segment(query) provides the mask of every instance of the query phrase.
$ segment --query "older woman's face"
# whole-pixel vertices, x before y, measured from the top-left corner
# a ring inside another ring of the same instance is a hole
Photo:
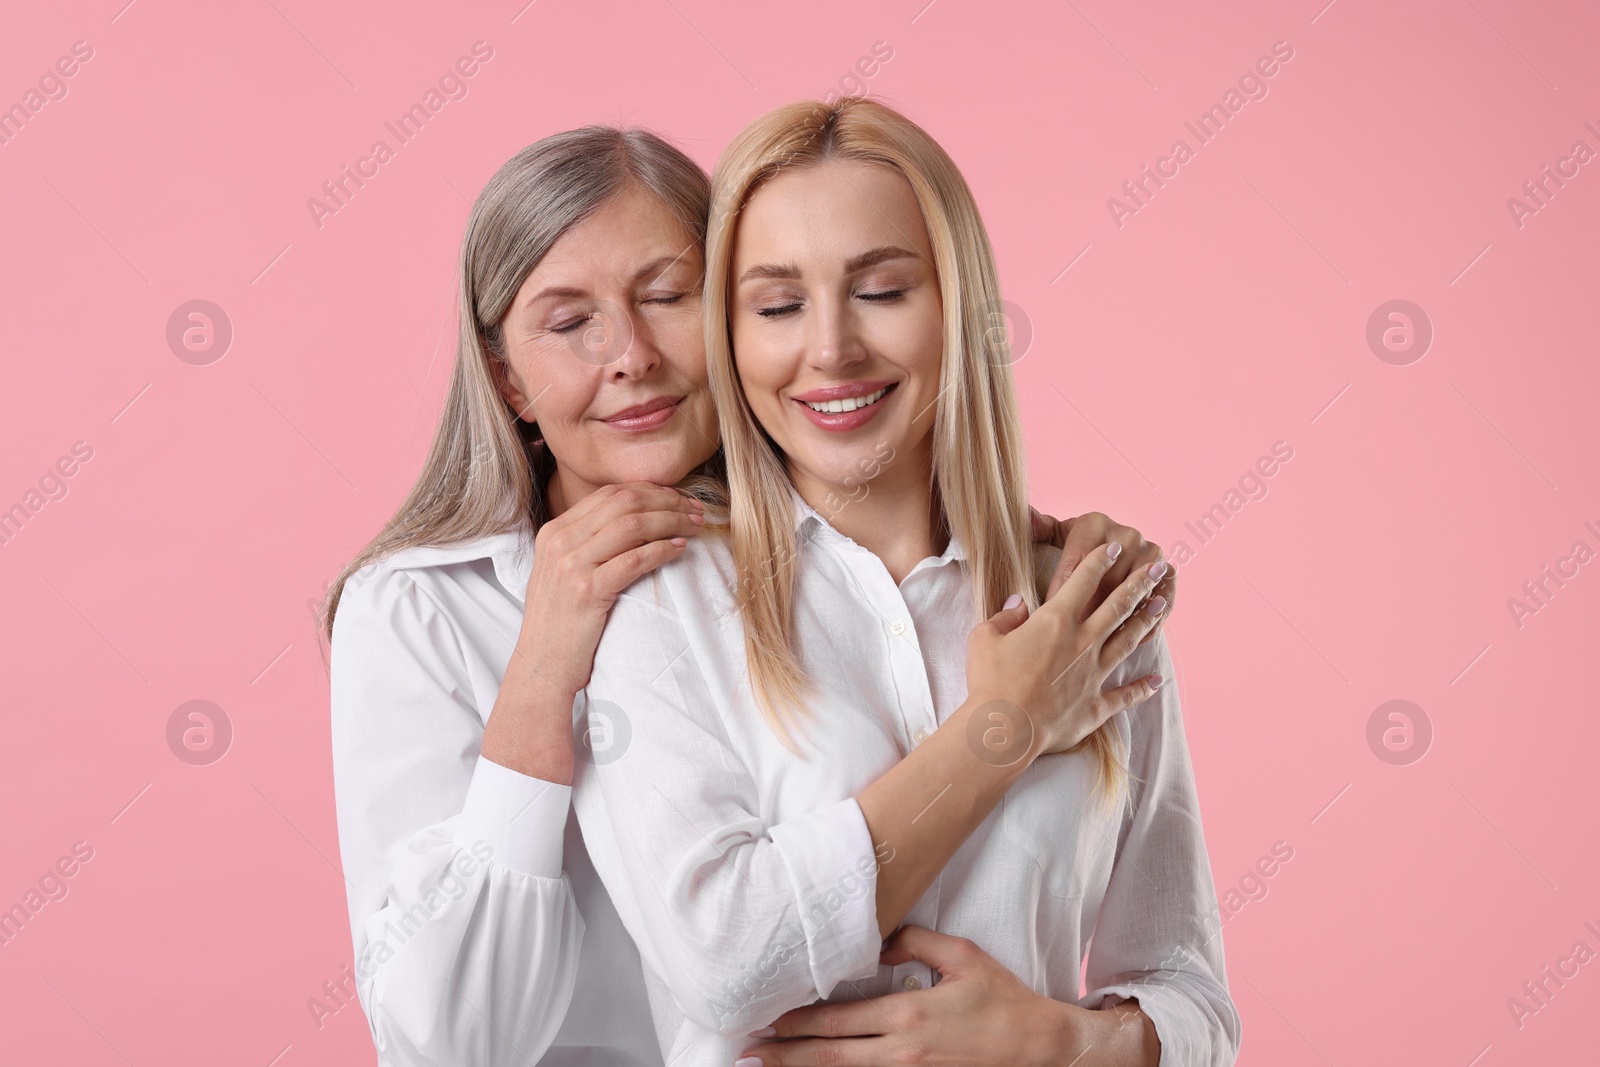
[[[556,463],[551,505],[560,512],[604,485],[632,480],[673,485],[716,452],[718,432],[707,376],[701,318],[702,248],[657,198],[639,187],[630,187],[563,234],[523,282],[502,323],[508,366],[501,383],[501,394],[523,418],[537,422]]]

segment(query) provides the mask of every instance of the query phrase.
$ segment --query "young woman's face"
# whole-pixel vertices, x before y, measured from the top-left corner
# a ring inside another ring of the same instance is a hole
[[[672,485],[716,452],[718,431],[707,378],[701,318],[702,248],[656,197],[635,186],[618,195],[561,236],[524,281],[501,324],[509,366],[501,384],[502,395],[524,419],[535,420],[556,462],[552,504],[562,511],[601,486],[632,480]]]
[[[739,217],[733,251],[729,315],[735,360],[744,392],[759,422],[783,452],[797,488],[809,501],[841,488],[852,492],[889,462],[915,476],[925,476],[942,356],[942,303],[924,218],[908,181],[892,167],[850,162],[830,162],[779,174],[756,189]]]

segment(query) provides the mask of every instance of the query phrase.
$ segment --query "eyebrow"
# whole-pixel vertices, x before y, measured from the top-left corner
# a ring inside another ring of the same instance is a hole
[[[635,281],[648,278],[653,282],[677,264],[695,246],[691,245],[674,256],[662,255],[644,265],[634,276]],[[530,306],[544,299],[553,297],[566,298],[582,298],[592,295],[589,291],[581,288],[568,286],[549,286],[531,295],[524,303],[524,307]]]
[[[898,246],[887,245],[874,248],[850,258],[844,263],[845,273],[854,273],[883,262],[906,258],[923,258],[917,253]],[[758,264],[748,269],[739,277],[739,284],[758,279],[796,279],[801,276],[798,267],[791,263]]]

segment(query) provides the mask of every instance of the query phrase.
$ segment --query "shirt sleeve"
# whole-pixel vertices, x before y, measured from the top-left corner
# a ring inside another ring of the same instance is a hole
[[[1240,1042],[1240,1020],[1227,987],[1220,920],[1170,653],[1162,632],[1130,658],[1124,681],[1158,671],[1167,682],[1152,697],[1124,712],[1129,718],[1130,815],[1124,822],[1116,858],[1089,952],[1085,1005],[1106,1007],[1134,998],[1158,1030],[1162,1067],[1227,1067],[1235,1062]]]
[[[483,723],[473,703],[465,662],[452,621],[407,572],[378,565],[354,574],[345,586],[334,625],[331,665],[331,715],[338,826],[354,946],[353,980],[383,1062],[392,1067],[473,1064],[524,1066],[541,1058],[560,1028],[575,987],[584,924],[562,869],[562,844],[571,788],[520,774],[480,757]]]
[[[580,745],[574,785],[574,804],[591,857],[643,959],[686,1017],[707,1029],[741,1037],[791,1009],[829,995],[839,981],[876,975],[881,944],[876,917],[876,857],[864,818],[854,798],[821,806],[807,815],[768,826],[761,817],[754,775],[733,746],[680,621],[670,607],[666,581],[646,581],[614,605],[579,714],[587,717],[589,731],[604,730],[604,744]]]

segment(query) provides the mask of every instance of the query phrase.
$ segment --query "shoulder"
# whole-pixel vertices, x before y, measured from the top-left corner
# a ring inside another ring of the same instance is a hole
[[[522,564],[525,584],[526,567],[531,567],[532,538],[514,531],[446,545],[410,546],[373,561],[350,574],[342,590],[335,619],[335,635],[360,622],[381,621],[392,625],[407,619],[423,623],[440,614],[446,617],[471,608],[457,602],[474,597],[472,590],[482,584],[482,577],[496,577],[503,582]]]
[[[718,619],[730,614],[736,602],[738,586],[730,539],[725,528],[709,528],[690,541],[680,556],[638,579],[623,591],[613,608],[606,632],[628,619],[666,615],[679,618],[705,615]]]

